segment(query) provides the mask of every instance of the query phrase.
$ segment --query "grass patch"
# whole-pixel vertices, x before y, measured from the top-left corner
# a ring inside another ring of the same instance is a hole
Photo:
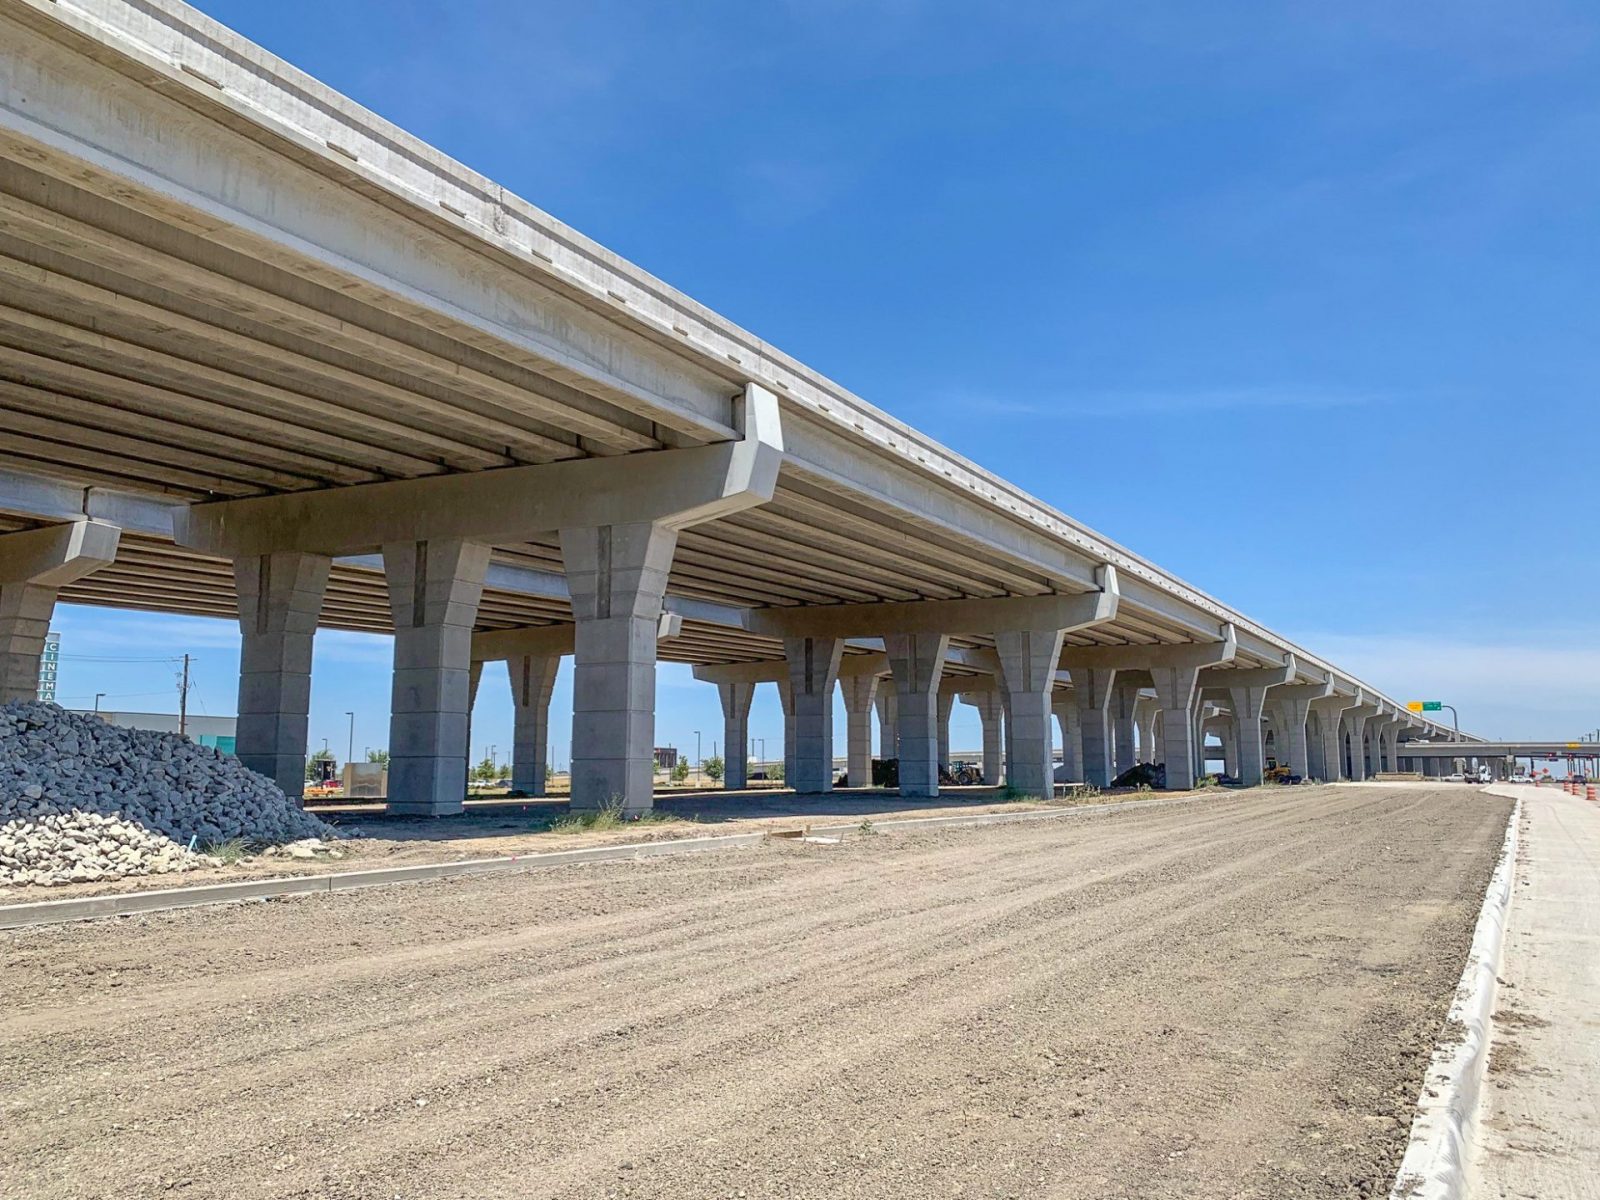
[[[202,848],[200,853],[219,859],[224,866],[236,865],[251,854],[250,848],[243,838],[234,838],[223,842],[213,843]]]
[[[674,814],[653,810],[632,814],[625,813],[620,803],[613,803],[596,810],[572,812],[551,821],[547,827],[549,832],[560,834],[613,831],[639,825],[656,825],[679,822],[687,820]]]

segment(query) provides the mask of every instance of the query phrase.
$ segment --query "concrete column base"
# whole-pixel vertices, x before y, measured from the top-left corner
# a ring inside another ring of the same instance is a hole
[[[238,560],[233,566],[238,613],[242,637],[235,752],[242,765],[272,779],[291,801],[302,802],[305,783],[313,645],[332,561],[323,555],[279,553]]]
[[[676,531],[651,523],[638,523],[561,530],[561,544],[575,620],[572,809],[586,812],[616,807],[628,814],[650,810],[653,805],[656,654],[660,613],[677,538]]]
[[[411,815],[440,816],[461,813],[467,784],[471,638],[491,550],[487,545],[453,540],[389,544],[382,549],[395,633],[390,740],[389,811]]]
[[[546,796],[548,791],[547,773],[549,758],[548,722],[550,701],[561,661],[561,655],[525,654],[510,658],[508,665],[513,701],[513,748],[511,781],[513,789],[531,796]]]

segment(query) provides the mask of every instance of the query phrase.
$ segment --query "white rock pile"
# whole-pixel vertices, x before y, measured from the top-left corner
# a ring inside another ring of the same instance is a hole
[[[0,708],[0,883],[49,886],[186,870],[220,861],[189,849],[191,842],[201,851],[239,838],[250,844],[276,844],[334,837],[333,829],[296,807],[272,781],[245,768],[237,759],[177,735],[116,727],[93,716],[71,714],[52,704],[16,701]]]

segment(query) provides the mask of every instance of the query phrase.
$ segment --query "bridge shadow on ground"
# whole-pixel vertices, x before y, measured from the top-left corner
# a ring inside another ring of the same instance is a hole
[[[708,790],[663,792],[655,795],[655,818],[636,823],[641,832],[672,830],[674,836],[683,836],[689,823],[713,827],[739,822],[815,824],[936,814],[943,815],[1018,807],[1005,799],[1002,788],[981,787],[942,787],[940,797],[924,800],[903,799],[895,790],[866,788],[807,794],[784,790]],[[572,814],[566,797],[468,800],[463,814],[433,818],[390,813],[382,802],[309,804],[306,810],[343,829],[359,828],[368,835],[394,841],[442,841],[490,839],[550,831],[555,849],[561,823]],[[634,827],[635,823],[624,821],[615,826],[619,831]],[[708,827],[707,832],[729,832]]]

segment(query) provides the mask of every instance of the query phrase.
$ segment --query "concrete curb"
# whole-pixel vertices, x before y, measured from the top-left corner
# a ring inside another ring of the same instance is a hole
[[[283,896],[308,895],[462,876],[723,850],[758,845],[771,834],[766,831],[604,846],[503,857],[300,876],[291,876],[0,906],[0,930],[57,924]],[[885,832],[946,827],[978,826],[1101,814],[1132,809],[1148,809],[1195,802],[1202,797],[1195,795],[1164,800],[1125,801],[1069,808],[906,819],[873,823],[875,829]],[[861,829],[858,822],[810,826],[811,833],[827,836],[843,835]]]
[[[1493,1011],[1517,856],[1522,800],[1513,790],[1497,790],[1491,784],[1490,793],[1515,799],[1498,863],[1487,888],[1467,960],[1446,1020],[1461,1032],[1448,1032],[1436,1047],[1424,1081],[1409,1139],[1389,1200],[1466,1200],[1468,1193],[1467,1171],[1477,1134],[1482,1089],[1487,1069]]]

